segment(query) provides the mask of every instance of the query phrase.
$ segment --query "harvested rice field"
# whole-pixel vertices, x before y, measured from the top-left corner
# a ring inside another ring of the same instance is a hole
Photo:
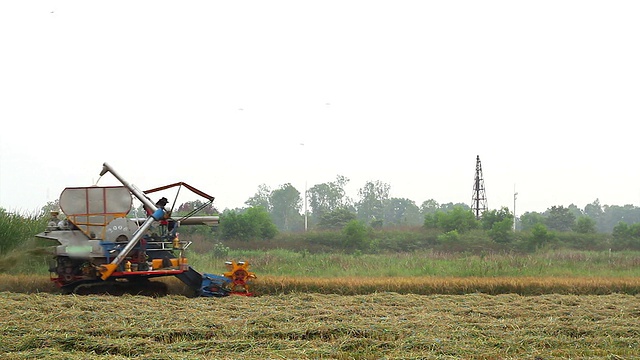
[[[251,297],[233,296],[222,298],[190,298],[179,294],[161,297],[90,295],[84,296],[4,291],[0,293],[0,358],[6,359],[407,359],[632,359],[640,357],[640,296],[627,294],[583,295],[552,294],[534,295],[472,293],[460,295],[424,295],[383,292],[359,295],[344,295],[309,293],[292,293]]]

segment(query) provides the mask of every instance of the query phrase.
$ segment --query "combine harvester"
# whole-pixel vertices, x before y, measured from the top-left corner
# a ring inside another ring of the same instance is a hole
[[[57,242],[54,257],[55,262],[50,269],[52,281],[66,294],[92,294],[99,293],[120,294],[127,293],[159,296],[168,294],[165,282],[153,281],[149,279],[171,276],[178,278],[194,291],[194,296],[205,296],[220,297],[232,294],[251,295],[247,283],[256,276],[248,270],[248,262],[227,262],[228,271],[222,275],[201,274],[189,265],[184,253],[191,243],[180,241],[177,230],[181,225],[199,225],[216,226],[219,222],[219,216],[194,216],[214,201],[213,197],[185,183],[176,183],[145,191],[141,191],[121,177],[109,164],[104,163],[100,176],[110,173],[124,186],[114,186],[68,187],[60,194],[59,205],[67,219],[57,220],[58,213],[54,212],[46,230],[35,236]],[[155,203],[147,196],[173,187],[185,188],[207,200],[204,204],[183,217],[172,218],[172,211],[166,209],[168,201],[164,196]],[[132,208],[132,195],[141,201],[147,213],[147,218],[131,218],[127,217]],[[238,285],[242,287],[242,291],[236,290]]]

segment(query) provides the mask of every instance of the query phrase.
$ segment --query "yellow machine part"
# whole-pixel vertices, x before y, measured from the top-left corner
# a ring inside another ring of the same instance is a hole
[[[173,267],[178,267],[183,264],[187,264],[187,258],[182,257],[184,258],[178,259],[180,258],[173,258],[169,259],[171,264],[170,266]],[[163,259],[153,259],[152,262],[152,266],[153,270],[163,269]]]
[[[249,290],[249,285],[246,283],[252,279],[256,279],[258,277],[252,272],[248,271],[249,263],[245,262],[235,263],[237,262],[233,261],[227,263],[229,271],[224,273],[223,275],[231,280],[231,286],[232,290],[235,290],[236,286],[240,286],[244,288],[247,293]]]
[[[116,270],[118,265],[116,264],[105,264],[101,266],[100,271],[102,280],[105,280],[110,277],[112,273]]]
[[[104,280],[108,279],[117,269],[118,265],[109,263],[101,265],[99,271],[101,275],[101,279]],[[171,267],[175,268],[179,268],[183,270],[187,267],[188,261],[186,257],[180,258],[174,258],[170,259]],[[152,270],[157,270],[163,268],[163,259],[152,259]]]

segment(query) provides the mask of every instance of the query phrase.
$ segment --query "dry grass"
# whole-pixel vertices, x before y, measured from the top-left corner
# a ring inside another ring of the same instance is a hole
[[[283,358],[290,359],[513,359],[594,358],[627,359],[640,357],[640,295],[640,280],[633,278],[471,278],[423,277],[335,278],[329,279],[262,276],[252,285],[258,297],[192,298],[182,296],[191,292],[175,278],[160,279],[169,285],[171,295],[159,298],[139,296],[88,296],[60,295],[47,277],[32,275],[0,275],[0,358],[5,359],[269,359]]]
[[[251,286],[251,291],[261,295],[278,295],[294,293],[312,293],[346,295],[360,295],[384,292],[393,292],[401,294],[433,295],[437,294],[450,295],[459,295],[477,293],[492,295],[502,294],[537,295],[548,294],[591,295],[622,294],[635,295],[640,294],[640,278],[632,277],[625,278],[589,277],[370,277],[319,278],[305,277],[260,276]],[[58,291],[48,277],[40,275],[16,275],[0,274],[0,291],[24,293],[57,293]],[[173,276],[155,280],[167,283],[171,295],[191,295],[191,290]]]
[[[297,292],[307,293],[311,292],[318,293],[348,295],[369,294],[379,292],[394,292],[402,294],[418,294],[422,295],[445,294],[459,295],[473,293],[481,293],[493,295],[511,293],[523,295],[560,294],[595,295],[621,293],[633,295],[640,294],[640,279],[631,277],[627,278],[577,277],[460,277],[386,277],[364,278],[335,278],[325,279],[297,277],[299,278],[264,276],[257,281],[255,286],[256,292],[264,294],[279,294]]]
[[[629,295],[558,295],[524,296],[513,294],[423,295],[388,293],[348,296],[300,293],[274,296],[211,298],[190,298],[174,295],[158,298],[135,296],[67,296],[44,293],[34,294],[0,292],[1,316],[0,358],[7,359],[258,359],[541,359],[582,359],[589,358],[628,359],[640,357],[640,304],[638,297]]]
[[[39,293],[41,292],[54,293],[58,290],[49,277],[40,275],[13,275],[0,273],[0,291],[6,291],[24,293]]]

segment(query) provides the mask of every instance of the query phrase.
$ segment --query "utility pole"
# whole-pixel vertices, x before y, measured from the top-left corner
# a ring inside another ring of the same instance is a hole
[[[305,188],[304,195],[305,199],[304,200],[304,229],[306,233],[308,229],[308,219],[307,200],[307,182],[305,179]]]
[[[304,200],[304,231],[307,232],[308,228],[308,219],[307,200],[307,187],[306,170],[305,171],[305,179]],[[300,147],[301,145],[303,149],[303,164],[305,164],[306,164],[306,154],[305,149],[306,151],[305,145],[304,143],[300,143]],[[305,169],[306,169],[306,165],[305,165]]]
[[[515,187],[515,183],[514,186],[514,202],[513,213],[514,217],[513,224],[513,230],[515,233],[516,229],[517,216],[516,213],[516,201],[518,193],[516,192]]]
[[[472,210],[475,214],[477,220],[479,220],[483,212],[487,210],[487,202],[483,177],[481,164],[479,154],[476,159],[476,167],[475,176],[472,199],[472,204],[471,206]]]

